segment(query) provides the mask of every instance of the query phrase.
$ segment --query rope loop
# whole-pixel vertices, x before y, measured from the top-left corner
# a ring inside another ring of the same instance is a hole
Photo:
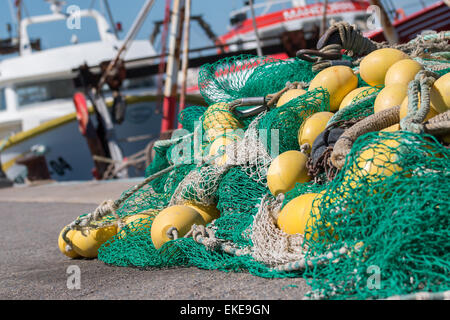
[[[423,133],[425,130],[423,122],[430,111],[431,103],[430,93],[433,85],[439,75],[431,71],[421,70],[415,77],[415,79],[410,82],[408,86],[408,111],[407,116],[400,120],[400,125],[401,129],[415,133]],[[420,95],[420,101],[418,100]]]

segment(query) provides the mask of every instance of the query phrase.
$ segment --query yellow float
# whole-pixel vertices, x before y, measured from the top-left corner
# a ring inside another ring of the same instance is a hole
[[[72,240],[73,248],[80,256],[87,258],[93,258],[97,257],[98,251],[101,245],[117,234],[117,226],[113,225],[97,228],[85,228],[84,233],[80,231],[76,231],[74,235]]]
[[[267,172],[267,182],[270,192],[275,196],[281,193],[285,193],[294,188],[296,183],[304,183],[310,181],[306,165],[308,158],[304,153],[294,150],[288,151],[281,154],[273,160]]]
[[[309,153],[314,142],[319,134],[324,131],[326,127],[328,122],[334,114],[331,112],[319,112],[313,114],[306,119],[302,124],[298,132],[298,141],[300,146],[304,145],[305,143],[309,144],[310,148],[309,147],[308,153]]]
[[[353,99],[358,96],[361,92],[367,91],[366,94],[369,95],[375,92],[376,92],[377,88],[368,86],[364,86],[353,90],[345,96],[341,103],[339,107],[339,110],[341,110],[351,104]]]
[[[330,111],[337,111],[341,103],[345,96],[353,90],[357,88],[358,80],[357,76],[353,72],[351,68],[346,66],[333,66],[325,69],[318,73],[310,83],[309,91],[316,89],[321,87],[327,90],[330,96]]]
[[[318,234],[316,233],[312,234],[312,229],[316,222],[320,217],[318,205],[320,204],[322,193],[308,193],[297,197],[288,202],[280,212],[277,219],[277,225],[282,231],[288,234],[303,234],[306,240],[312,239],[317,240]]]
[[[430,93],[431,102],[431,106],[439,113],[443,113],[450,109],[450,73],[446,73],[446,74],[442,76],[434,82],[433,86]]]
[[[415,79],[416,74],[423,69],[422,65],[414,60],[410,59],[403,59],[393,64],[388,70],[385,77],[385,86],[396,84],[402,84],[408,86],[409,82]]]
[[[192,202],[187,202],[183,205],[185,205],[194,209],[201,215],[206,224],[207,224],[220,217],[220,211],[213,205],[209,205],[209,206],[198,203]]]
[[[193,224],[200,225],[207,225],[201,214],[193,208],[185,205],[174,205],[163,210],[155,217],[151,229],[151,239],[156,249],[159,249],[165,243],[173,239],[166,235],[170,228],[176,228],[179,237],[183,237],[191,228]]]
[[[240,139],[240,137],[236,135],[227,135],[223,136],[220,136],[215,139],[211,145],[209,151],[209,157],[216,157],[214,160],[214,164],[218,166],[222,166],[226,164],[228,157],[226,153],[227,151],[232,152],[237,152],[234,147],[233,150],[226,150],[230,147],[226,147],[234,143]]]
[[[242,126],[241,122],[234,117],[231,111],[230,112],[227,103],[217,103],[210,106],[205,112],[203,120],[203,127],[206,131],[206,135],[209,141],[213,141],[216,137],[224,134],[228,130],[235,130],[243,127]]]
[[[361,179],[366,178],[370,182],[381,180],[403,170],[398,163],[398,148],[400,144],[397,140],[387,139],[386,140],[378,142],[370,146],[359,155],[355,160],[355,162],[350,172],[345,174],[344,181],[343,183],[350,183],[350,187],[355,187],[355,184]]]
[[[408,59],[410,57],[408,55],[399,50],[391,48],[382,48],[384,49],[379,49],[372,52],[362,59],[360,66],[360,76],[365,82],[371,86],[384,85],[385,81],[386,74],[390,67],[400,60]]]
[[[118,232],[117,237],[117,238],[122,239],[126,236],[127,233],[128,232],[133,232],[139,231],[141,226],[142,229],[149,229],[146,231],[150,231],[150,224],[152,220],[157,213],[159,211],[155,210],[148,210],[150,211],[145,211],[140,213],[128,216],[124,218],[123,219],[124,226],[121,230],[126,229],[126,232]],[[137,225],[137,224],[140,219],[139,225]]]
[[[399,113],[400,119],[403,119],[408,113],[408,104],[409,100],[408,97],[405,97],[400,107],[400,111]],[[424,120],[424,122],[437,115],[438,115],[438,111],[437,113],[431,104],[430,106],[430,110]],[[420,109],[420,93],[418,99],[419,97],[418,109]]]
[[[282,106],[291,100],[296,98],[308,92],[302,89],[290,89],[283,93],[277,102],[276,107]]]
[[[379,131],[386,132],[395,132],[400,130],[401,129],[399,124],[395,124]]]
[[[68,251],[66,250],[67,242],[65,242],[62,236],[64,231],[66,227],[64,227],[61,231],[58,238],[58,246],[61,252],[65,255],[70,258],[76,258],[80,257],[80,255],[72,249],[73,250]],[[66,237],[69,241],[73,241],[73,236],[75,235],[76,231],[77,230],[69,230],[67,234],[66,233]]]
[[[375,100],[374,105],[374,112],[377,113],[395,106],[400,106],[407,94],[408,89],[406,85],[400,84],[392,84],[394,85],[387,86],[380,91]]]

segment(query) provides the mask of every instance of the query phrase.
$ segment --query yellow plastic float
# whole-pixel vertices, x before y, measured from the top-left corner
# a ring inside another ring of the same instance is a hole
[[[377,90],[377,88],[368,86],[362,86],[364,87],[357,88],[353,90],[345,96],[341,103],[339,107],[339,110],[341,110],[351,104],[352,100],[356,97],[362,92],[367,91],[367,95],[369,95],[373,93]]]
[[[225,134],[226,131],[242,128],[241,122],[235,118],[231,112],[230,112],[226,103],[217,103],[208,107],[204,114],[203,127],[206,131],[206,135],[209,141],[213,141],[219,136]]]
[[[319,112],[311,115],[304,121],[299,129],[298,134],[298,141],[300,146],[301,146],[307,143],[310,147],[307,152],[309,153],[312,146],[318,135],[325,130],[328,122],[334,114],[331,112]]]
[[[61,231],[58,238],[58,246],[61,252],[65,255],[70,258],[77,258],[81,257],[77,252],[73,250],[67,251],[66,248],[68,243],[64,241],[63,237],[62,236],[64,231],[66,227],[64,227]],[[76,231],[74,230],[69,230],[66,236],[67,239],[72,242],[73,240],[73,236],[75,235]]]
[[[377,96],[374,103],[374,112],[377,113],[395,106],[399,106],[407,95],[408,89],[406,85],[402,84],[393,84],[388,86],[387,86],[380,91]]]
[[[396,84],[402,84],[408,86],[409,82],[415,79],[416,74],[423,69],[422,65],[414,60],[410,59],[403,59],[393,64],[388,70],[385,77],[385,86]]]
[[[306,165],[308,158],[304,153],[294,150],[288,151],[281,154],[273,160],[267,172],[267,182],[270,192],[275,196],[281,193],[285,193],[295,187],[295,183],[302,183],[310,181]]]
[[[301,234],[305,236],[305,239],[317,239],[318,233],[312,234],[312,227],[320,216],[319,215],[318,201],[316,201],[316,205],[313,207],[314,200],[322,197],[322,193],[307,193],[297,197],[288,202],[280,212],[277,219],[277,225],[282,231],[288,234]]]
[[[207,225],[201,214],[195,209],[190,206],[182,205],[175,205],[164,209],[154,219],[151,229],[151,239],[156,249],[159,249],[165,243],[173,239],[168,236],[167,232],[172,228],[176,229],[179,237],[183,237],[191,228],[193,224],[200,225]]]
[[[447,73],[435,81],[430,93],[431,102],[431,106],[439,113],[443,113],[450,109],[450,73]]]
[[[198,203],[192,202],[187,202],[183,205],[185,205],[194,209],[201,215],[206,224],[207,224],[220,217],[220,211],[213,205],[209,205],[209,206]]]
[[[346,66],[333,66],[325,69],[318,73],[311,82],[309,87],[309,91],[322,87],[328,91],[330,96],[330,110],[334,111],[338,110],[341,103],[345,96],[352,91],[357,88],[358,80],[357,76],[353,72],[351,68]]]
[[[399,113],[400,119],[403,119],[408,113],[408,104],[409,100],[407,96],[406,96],[401,104]],[[437,115],[438,115],[438,112],[435,111],[435,109],[431,103],[430,108],[430,110],[424,120],[424,122]],[[419,98],[418,109],[420,109],[420,95],[419,93]]]
[[[85,234],[77,230],[73,236],[72,241],[73,246],[73,250],[81,256],[87,258],[93,258],[97,257],[98,251],[101,245],[117,234],[117,226],[112,225],[108,226],[99,228],[86,228]]]
[[[220,166],[221,166],[225,165],[228,159],[226,152],[228,148],[227,146],[228,146],[234,143],[240,139],[240,137],[236,135],[226,135],[224,136],[220,136],[215,139],[211,145],[209,151],[209,156],[212,157],[218,157],[214,159],[214,164]],[[231,151],[236,152],[236,149]]]
[[[400,60],[409,59],[408,55],[399,50],[391,48],[382,48],[384,49],[379,49],[372,52],[363,58],[360,64],[360,76],[365,82],[371,86],[384,85],[385,81],[386,74],[390,67]]]
[[[282,106],[291,100],[296,98],[308,92],[302,89],[290,89],[283,93],[277,102],[276,107]]]

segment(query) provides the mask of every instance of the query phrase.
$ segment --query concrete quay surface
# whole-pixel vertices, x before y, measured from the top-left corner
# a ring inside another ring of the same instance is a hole
[[[301,300],[310,289],[302,278],[276,279],[267,279],[254,276],[248,273],[225,272],[214,270],[205,270],[191,267],[141,269],[109,266],[99,260],[70,259],[60,253],[57,244],[57,239],[62,227],[74,220],[78,215],[93,211],[104,199],[117,199],[123,191],[142,180],[130,179],[104,182],[96,181],[61,183],[51,183],[32,186],[18,186],[0,189],[0,299],[6,300],[41,299],[74,300],[97,299],[130,300]],[[69,289],[67,285],[72,265],[80,268],[80,289]]]

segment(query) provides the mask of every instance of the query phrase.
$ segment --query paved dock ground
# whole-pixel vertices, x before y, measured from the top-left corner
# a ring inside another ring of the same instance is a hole
[[[253,300],[257,299],[284,300],[301,299],[309,289],[303,279],[267,279],[253,276],[248,273],[239,273],[193,268],[138,269],[109,266],[98,260],[71,260],[60,253],[57,244],[57,239],[62,227],[72,221],[81,214],[93,211],[104,199],[115,199],[129,187],[139,182],[139,180],[127,180],[123,181],[95,182],[53,183],[30,187],[14,187],[0,190],[0,299],[113,299],[204,300],[208,299],[227,300]],[[68,268],[73,265],[79,266],[81,276],[80,289],[68,289]]]

